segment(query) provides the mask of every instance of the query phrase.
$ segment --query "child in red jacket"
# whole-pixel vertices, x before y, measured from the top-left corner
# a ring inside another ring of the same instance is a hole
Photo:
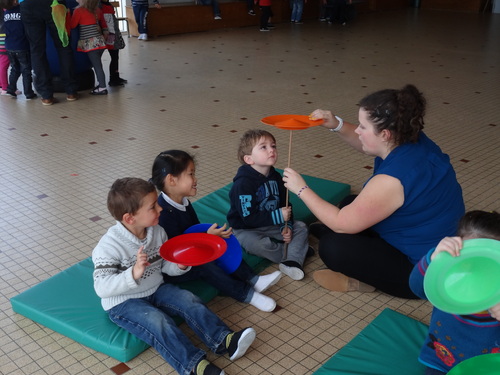
[[[261,10],[260,27],[260,31],[261,31],[265,32],[270,30],[273,26],[268,22],[273,15],[271,8],[271,0],[255,0],[256,5],[258,2]]]
[[[125,48],[125,42],[120,32],[118,21],[115,15],[115,9],[108,0],[100,0],[100,6],[106,22],[109,34],[106,41],[107,46],[111,59],[109,66],[109,72],[110,76],[108,84],[110,86],[122,86],[129,81],[120,77],[119,72],[119,50]]]

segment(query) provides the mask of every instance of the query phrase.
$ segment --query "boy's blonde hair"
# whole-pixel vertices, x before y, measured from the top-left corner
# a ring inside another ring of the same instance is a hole
[[[156,192],[155,186],[151,183],[139,178],[128,177],[116,180],[111,187],[107,199],[107,206],[109,211],[114,218],[119,221],[122,221],[124,215],[127,213],[135,215],[140,208],[141,208],[144,197],[152,192]]]
[[[254,147],[260,140],[262,138],[267,138],[271,139],[275,144],[276,142],[275,138],[270,132],[263,130],[257,129],[253,129],[247,131],[242,135],[238,149],[237,155],[239,160],[241,164],[245,164],[244,156],[251,154]]]

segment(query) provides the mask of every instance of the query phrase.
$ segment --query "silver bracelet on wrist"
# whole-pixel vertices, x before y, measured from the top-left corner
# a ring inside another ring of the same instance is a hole
[[[329,131],[335,132],[339,132],[342,128],[344,123],[342,118],[341,118],[337,116],[333,116],[338,120],[339,124],[336,128],[329,129],[331,130]]]

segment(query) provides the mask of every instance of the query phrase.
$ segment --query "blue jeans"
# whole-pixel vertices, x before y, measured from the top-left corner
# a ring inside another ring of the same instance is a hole
[[[230,275],[229,275],[213,262],[198,266],[192,267],[190,271],[180,276],[171,276],[164,274],[164,281],[167,283],[176,284],[187,281],[199,279],[215,287],[224,294],[233,298],[238,301],[248,303],[251,299],[253,295],[253,290],[252,286],[255,284],[257,277],[251,268],[243,261],[242,261],[239,267]]]
[[[30,52],[26,50],[27,51],[8,51],[8,54],[11,67],[9,78],[8,91],[11,92],[15,92],[17,87],[17,81],[22,74],[23,82],[23,93],[27,96],[33,96],[34,92],[32,86],[33,79],[32,78],[32,67],[31,63]]]
[[[218,0],[201,0],[201,3],[204,5],[212,5],[213,13],[214,16],[220,16],[221,14],[221,12],[219,6]]]
[[[138,26],[138,32],[141,34],[147,34],[147,17],[149,10],[149,5],[141,5],[139,6],[133,6],[133,10],[135,19]]]
[[[302,18],[303,9],[304,5],[304,0],[292,0],[290,1],[292,10],[291,15],[291,20],[292,22],[296,21],[300,21]]]
[[[204,351],[195,347],[184,333],[178,327],[171,316],[180,316],[203,342],[206,346],[216,353],[221,354],[226,351],[225,346],[221,345],[228,334],[232,333],[225,323],[218,318],[213,312],[206,307],[196,295],[171,284],[162,284],[152,295],[142,298],[130,299],[108,310],[109,317],[114,323],[128,331],[157,350],[160,355],[181,375],[189,375],[197,363],[206,355]]]
[[[78,87],[78,83],[75,77],[75,67],[73,51],[70,45],[63,47],[56,27],[52,17],[52,0],[24,0],[20,5],[22,20],[25,28],[25,32],[30,44],[32,66],[34,74],[34,82],[37,92],[41,95],[43,99],[48,99],[53,97],[52,75],[47,57],[46,48],[46,38],[48,30],[58,54],[60,69],[60,76],[65,88],[67,94],[76,94]]]

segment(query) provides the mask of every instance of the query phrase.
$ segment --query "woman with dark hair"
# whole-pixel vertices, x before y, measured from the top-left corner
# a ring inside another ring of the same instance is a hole
[[[394,296],[405,298],[418,298],[409,288],[408,279],[413,267],[429,248],[435,247],[443,237],[455,235],[456,227],[465,210],[461,189],[448,156],[423,133],[426,100],[414,85],[407,85],[400,90],[389,89],[378,91],[363,98],[359,104],[359,125],[348,123],[328,111],[318,109],[311,114],[311,119],[322,119],[324,127],[336,133],[347,143],[358,151],[375,157],[373,173],[357,196],[350,196],[337,207],[325,201],[307,187],[303,178],[294,170],[286,167],[283,179],[287,188],[301,198],[322,224],[312,224],[310,231],[319,238],[319,254],[328,269],[315,271],[313,278],[322,286],[333,291],[369,291],[375,288]]]

